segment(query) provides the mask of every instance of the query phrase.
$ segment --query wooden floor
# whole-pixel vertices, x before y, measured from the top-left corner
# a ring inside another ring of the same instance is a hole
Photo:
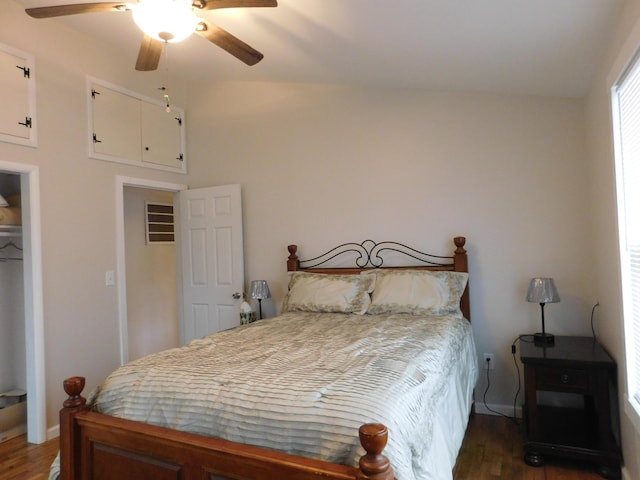
[[[26,440],[26,434],[9,440],[0,444],[0,480],[46,480],[48,477],[49,467],[56,455],[58,450],[58,439],[51,440],[40,445],[28,444]]]
[[[601,480],[601,477],[583,465],[555,464],[537,468],[529,467],[524,463],[522,441],[519,427],[506,418],[486,415],[475,415],[471,421],[454,470],[454,480],[485,480],[489,479],[526,480]],[[0,444],[0,480],[47,480],[49,466],[57,453],[58,443],[57,438],[41,445],[31,445],[26,442],[26,436],[21,436]]]
[[[521,480],[603,480],[588,464],[580,463],[553,462],[541,467],[530,467],[523,461],[524,453],[521,430],[519,426],[509,419],[502,417],[476,414],[470,421],[463,444],[454,469],[454,480],[481,480],[498,479]]]

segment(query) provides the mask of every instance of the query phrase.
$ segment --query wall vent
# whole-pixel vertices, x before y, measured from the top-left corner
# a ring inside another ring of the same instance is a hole
[[[152,202],[145,202],[146,222],[146,244],[171,244],[175,243],[175,232],[174,209],[173,204],[163,204]]]

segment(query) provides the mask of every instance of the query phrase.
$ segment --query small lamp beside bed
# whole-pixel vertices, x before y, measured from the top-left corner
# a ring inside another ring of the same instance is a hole
[[[534,333],[534,344],[538,346],[554,346],[554,335],[550,334],[545,331],[545,326],[544,307],[546,303],[556,303],[561,301],[555,284],[553,278],[531,278],[526,298],[528,302],[539,303],[541,308],[542,332]]]
[[[257,299],[259,304],[259,319],[263,318],[261,307],[261,303],[263,299],[271,298],[271,296],[267,281],[265,280],[254,280],[251,282],[250,295],[251,299]]]

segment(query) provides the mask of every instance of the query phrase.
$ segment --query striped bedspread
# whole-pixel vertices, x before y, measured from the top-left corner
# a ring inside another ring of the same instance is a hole
[[[475,384],[477,369],[470,324],[462,318],[453,316],[419,317],[408,315],[353,315],[318,313],[287,313],[280,316],[215,334],[192,342],[185,347],[162,352],[131,362],[112,373],[101,386],[92,400],[95,411],[116,416],[338,463],[356,465],[363,452],[357,438],[358,426],[368,422],[382,422],[389,428],[389,442],[384,453],[390,458],[398,480],[427,479],[429,469],[423,460],[430,446],[433,416],[446,379],[454,374]]]

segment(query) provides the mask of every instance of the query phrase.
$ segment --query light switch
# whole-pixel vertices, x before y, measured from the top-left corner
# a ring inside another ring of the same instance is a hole
[[[106,271],[105,276],[105,282],[106,286],[113,286],[115,283],[115,276],[114,271]]]

